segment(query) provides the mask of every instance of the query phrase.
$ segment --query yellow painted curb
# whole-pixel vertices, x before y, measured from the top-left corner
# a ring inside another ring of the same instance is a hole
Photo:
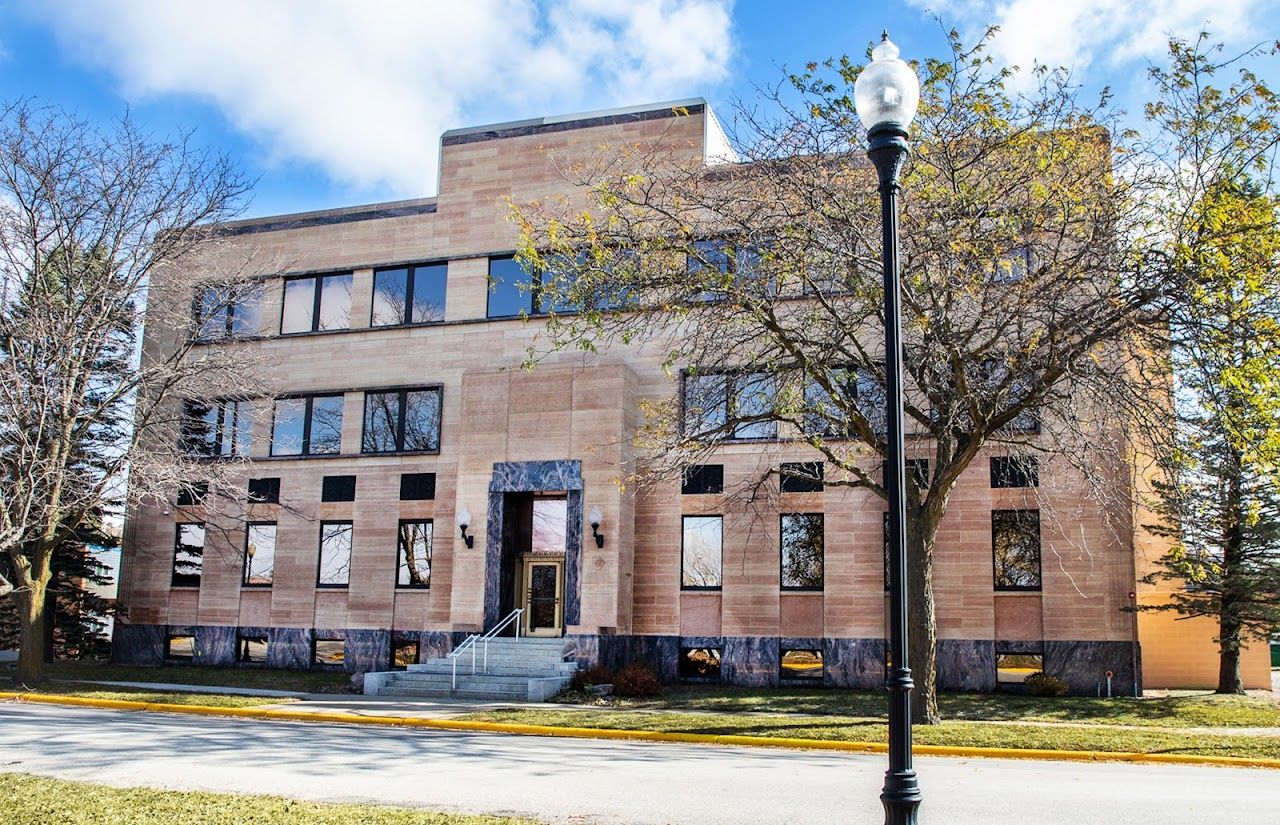
[[[31,693],[0,692],[0,700],[109,709],[272,720],[388,726],[573,738],[642,741],[835,751],[858,753],[885,753],[888,747],[885,743],[858,742],[690,733],[568,727],[446,719],[434,719],[331,712],[312,712],[254,708],[230,708],[102,699]],[[1280,769],[1280,759],[1179,754],[945,746],[917,744],[912,748],[915,755],[1087,762],[1111,762],[1210,765]]]

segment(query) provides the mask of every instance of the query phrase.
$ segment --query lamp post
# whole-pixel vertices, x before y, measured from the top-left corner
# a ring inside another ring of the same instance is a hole
[[[886,480],[888,503],[890,584],[890,665],[886,682],[889,694],[889,765],[881,796],[887,825],[915,825],[921,795],[913,765],[910,696],[913,685],[908,659],[907,628],[908,612],[906,580],[905,475],[897,198],[900,187],[900,172],[910,152],[907,132],[919,102],[919,81],[911,67],[898,57],[899,49],[888,39],[887,31],[872,52],[872,60],[855,82],[855,105],[859,118],[868,131],[868,156],[878,172],[882,220],[887,425]]]

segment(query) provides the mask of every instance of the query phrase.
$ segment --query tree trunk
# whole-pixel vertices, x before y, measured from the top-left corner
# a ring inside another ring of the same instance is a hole
[[[20,646],[18,666],[18,680],[24,684],[31,685],[40,682],[43,678],[46,627],[45,620],[45,591],[48,583],[38,576],[28,587],[18,594],[18,600],[20,628]]]
[[[1220,655],[1219,678],[1216,692],[1220,694],[1244,694],[1240,672],[1240,653],[1242,624],[1239,617],[1239,602],[1241,595],[1238,578],[1242,572],[1244,547],[1243,542],[1244,505],[1241,478],[1243,465],[1241,451],[1231,448],[1227,467],[1228,477],[1225,491],[1224,514],[1226,518],[1224,533],[1222,578],[1220,582],[1219,621],[1219,647]]]
[[[937,632],[933,586],[932,581],[933,564],[932,551],[938,526],[918,502],[911,502],[908,495],[907,516],[907,532],[908,554],[907,584],[909,601],[908,626],[908,661],[914,683],[911,708],[913,724],[939,724],[941,720],[937,700],[936,654]]]
[[[1238,623],[1228,618],[1225,614],[1220,617],[1219,645],[1220,651],[1220,663],[1218,684],[1216,694],[1245,694],[1240,671],[1240,628]]]

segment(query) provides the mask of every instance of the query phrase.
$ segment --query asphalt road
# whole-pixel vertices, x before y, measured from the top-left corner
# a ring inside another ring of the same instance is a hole
[[[212,718],[0,703],[0,769],[112,784],[275,794],[326,801],[366,801],[460,811],[522,814],[557,823],[686,823],[690,825],[882,823],[878,794],[884,768],[884,757],[780,750],[618,742]],[[1073,825],[1145,823],[1173,825],[1280,822],[1280,771],[1183,766],[1061,763],[1008,760],[922,758],[916,761],[925,798],[920,820],[927,825]]]

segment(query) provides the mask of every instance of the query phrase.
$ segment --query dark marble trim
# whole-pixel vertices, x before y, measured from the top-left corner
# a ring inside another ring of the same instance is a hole
[[[490,492],[517,492],[532,493],[583,490],[580,460],[549,460],[522,462],[496,462],[493,466],[493,472],[489,488]]]
[[[236,236],[285,230],[307,228],[365,221],[437,213],[437,203],[423,203],[385,206],[363,210],[337,211],[329,213],[304,214],[293,216],[282,216],[225,225],[216,229],[217,234],[225,236]]]
[[[678,109],[681,113],[696,114],[702,112],[707,106],[703,103],[691,103],[687,105],[638,112],[615,114],[547,123],[541,119],[517,122],[482,131],[475,131],[458,134],[445,134],[441,141],[442,147],[454,146],[499,139],[554,133],[586,128],[650,121],[676,117]]]

